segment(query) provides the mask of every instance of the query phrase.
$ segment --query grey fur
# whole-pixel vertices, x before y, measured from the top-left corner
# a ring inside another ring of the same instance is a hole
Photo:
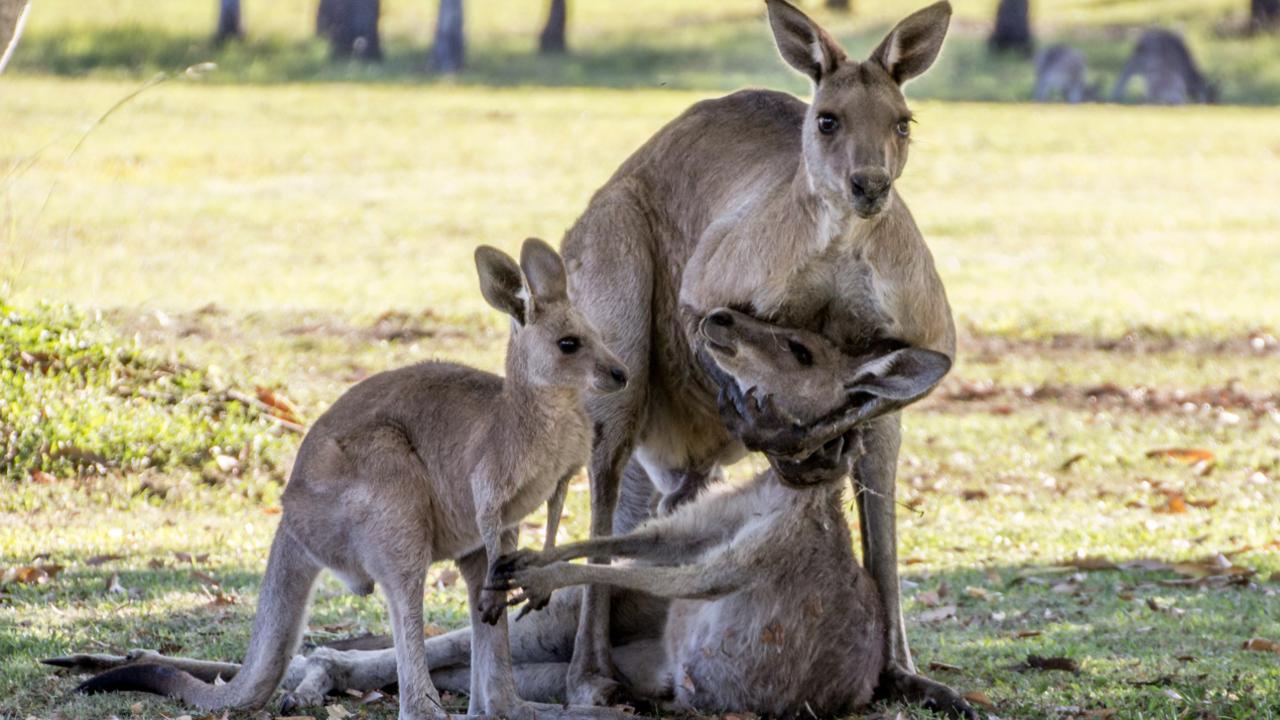
[[[1118,79],[1112,95],[1113,102],[1124,101],[1128,84],[1134,76],[1142,76],[1146,85],[1146,102],[1156,104],[1217,103],[1219,89],[1201,73],[1182,37],[1173,31],[1153,27],[1142,34]]]
[[[1087,65],[1084,55],[1077,49],[1063,44],[1058,44],[1045,49],[1036,57],[1036,84],[1033,98],[1038,102],[1048,102],[1059,96],[1063,102],[1074,104],[1097,101],[1099,97],[1099,85],[1089,85]]]
[[[430,362],[379,374],[354,386],[317,420],[303,441],[282,500],[284,511],[271,552],[244,666],[225,685],[211,685],[183,672],[123,668],[85,683],[85,690],[141,689],[168,695],[204,709],[260,707],[275,692],[298,642],[313,582],[322,568],[329,568],[356,593],[367,594],[380,584],[390,606],[401,718],[413,720],[446,716],[429,672],[429,653],[422,642],[424,578],[430,562],[455,558],[468,585],[472,626],[469,713],[531,719],[537,713],[571,717],[612,716],[607,711],[537,708],[519,698],[511,667],[504,594],[485,589],[488,559],[515,549],[516,523],[550,497],[552,538],[566,481],[588,460],[592,429],[583,404],[582,391],[614,392],[626,384],[619,362],[566,297],[564,266],[552,247],[533,239],[524,244],[521,265],[494,248],[477,249],[476,262],[486,300],[515,319],[504,378],[459,365]],[[331,682],[303,669],[294,691],[300,704],[315,704]],[[575,338],[579,349],[565,353],[565,338]]]

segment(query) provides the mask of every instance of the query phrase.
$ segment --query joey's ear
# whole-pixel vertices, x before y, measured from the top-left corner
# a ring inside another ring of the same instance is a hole
[[[863,393],[878,397],[900,407],[919,399],[935,388],[951,367],[952,363],[949,357],[939,352],[916,348],[904,348],[863,364],[857,369],[852,380],[845,384],[846,390],[852,394]]]
[[[766,0],[769,20],[778,50],[785,61],[795,69],[807,75],[816,85],[847,59],[845,53],[827,33],[796,7],[785,0]]]
[[[528,294],[524,287],[524,281],[519,267],[509,255],[493,247],[482,245],[475,250],[475,258],[482,295],[491,306],[511,316],[518,324],[523,325],[527,322],[529,306],[527,302]]]
[[[899,85],[925,72],[937,58],[947,32],[952,12],[950,2],[943,0],[914,13],[898,23],[872,54],[871,59],[879,63]]]
[[[528,238],[522,247],[520,264],[535,302],[567,299],[567,283],[565,266],[559,254],[547,243],[537,238]]]

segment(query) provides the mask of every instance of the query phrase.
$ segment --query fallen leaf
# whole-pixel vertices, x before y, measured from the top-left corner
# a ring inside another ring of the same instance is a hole
[[[990,600],[993,595],[990,591],[985,588],[976,586],[967,586],[964,592],[966,596],[977,599],[984,600]]]
[[[985,490],[978,489],[976,490],[964,490],[961,494],[962,499],[966,501],[975,501],[988,499],[989,495]]]
[[[978,691],[971,691],[963,695],[964,700],[990,711],[994,711],[997,709],[995,705],[985,693]]]
[[[52,564],[42,564],[38,564],[9,568],[0,573],[0,585],[11,583],[26,584],[44,584],[51,580],[64,569],[62,565]]]
[[[1078,462],[1086,458],[1086,454],[1082,453],[1078,453],[1073,455],[1063,462],[1059,467],[1059,471],[1067,471]]]
[[[1197,657],[1193,655],[1184,654],[1176,656],[1176,659],[1182,662],[1187,663],[1196,661]]]
[[[352,713],[341,705],[335,704],[333,705],[328,705],[325,709],[328,714],[328,720],[344,720],[347,718],[352,717]]]
[[[926,561],[924,559],[916,557],[908,557],[903,560],[902,563],[905,566],[920,564],[924,563]]]
[[[1184,514],[1188,512],[1188,507],[1184,496],[1180,493],[1175,492],[1167,495],[1166,502],[1162,505],[1153,509],[1153,512],[1159,514]]]
[[[1244,642],[1242,646],[1242,650],[1265,652],[1280,653],[1280,643],[1259,637],[1255,637]]]
[[[126,594],[127,590],[121,585],[118,573],[113,572],[111,576],[107,580],[104,591],[109,594]]]
[[[265,515],[280,515],[282,512],[282,508],[278,506],[269,506],[262,509]]]
[[[85,563],[88,566],[94,567],[102,565],[108,562],[124,559],[124,555],[114,554],[106,554],[104,555],[95,555],[86,560]]]
[[[962,668],[958,666],[946,663],[935,661],[931,661],[928,665],[929,670],[937,672],[945,671],[950,672],[961,672]]]
[[[1029,655],[1025,662],[1026,666],[1031,669],[1042,670],[1051,670],[1078,673],[1080,670],[1079,664],[1073,659],[1065,657],[1045,657],[1034,655]]]
[[[1171,688],[1164,688],[1161,692],[1171,699],[1179,701],[1185,700],[1182,696],[1175,690]]]
[[[1092,556],[1086,556],[1067,561],[1065,564],[1081,570],[1091,571],[1112,570],[1120,569],[1114,561],[1104,557]]]
[[[302,424],[297,411],[293,404],[285,397],[264,386],[259,386],[254,389],[258,400],[270,408],[269,414],[296,425]]]
[[[1024,630],[1018,631],[1015,635],[1015,637],[1020,639],[1040,636],[1042,633],[1042,631],[1034,630]]]
[[[939,621],[955,617],[958,609],[956,605],[952,604],[926,611],[919,616],[919,621],[923,623],[927,623]]]
[[[1215,455],[1210,451],[1197,448],[1186,448],[1172,447],[1149,450],[1145,456],[1149,458],[1166,458],[1189,464],[1194,464],[1200,462],[1211,462],[1215,461]]]
[[[29,472],[30,481],[37,484],[55,484],[59,479],[53,475],[33,467]]]

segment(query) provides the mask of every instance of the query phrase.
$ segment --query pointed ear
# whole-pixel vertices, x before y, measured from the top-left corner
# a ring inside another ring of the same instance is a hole
[[[778,50],[785,61],[795,69],[810,77],[816,85],[847,59],[845,53],[827,33],[796,7],[785,0],[766,0],[769,20]]]
[[[520,325],[526,324],[529,307],[526,301],[528,294],[524,287],[524,281],[519,267],[509,255],[493,247],[482,245],[477,248],[474,255],[480,282],[482,295],[492,307],[508,314]]]
[[[565,266],[559,254],[547,243],[537,238],[528,238],[522,247],[520,264],[535,302],[553,301],[567,298],[567,283]]]
[[[952,362],[948,356],[938,352],[916,348],[905,348],[868,362],[856,369],[853,379],[844,384],[850,394],[864,393],[878,397],[898,407],[902,407],[919,399],[934,389],[951,367]]]
[[[879,63],[899,86],[925,72],[937,58],[947,32],[952,12],[950,2],[943,0],[914,13],[903,20],[891,31],[872,54],[871,59]]]

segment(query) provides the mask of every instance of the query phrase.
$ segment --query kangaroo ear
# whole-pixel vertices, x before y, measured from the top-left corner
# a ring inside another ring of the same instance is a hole
[[[952,12],[950,2],[943,0],[914,13],[898,23],[872,54],[871,59],[879,63],[899,85],[925,72],[937,58],[947,32]]]
[[[917,348],[904,348],[863,364],[857,369],[853,378],[844,385],[849,394],[869,394],[883,399],[898,407],[904,406],[919,399],[934,389],[952,366],[951,358],[941,353]]]
[[[769,20],[778,50],[785,61],[795,69],[810,77],[816,85],[847,59],[845,53],[831,37],[800,10],[786,0],[766,0]]]
[[[535,302],[555,301],[567,298],[567,283],[565,266],[559,254],[547,243],[537,238],[528,238],[522,247],[520,264]]]
[[[477,248],[474,255],[478,273],[482,295],[492,307],[508,314],[520,325],[526,324],[529,309],[528,296],[520,269],[512,258],[504,252],[490,246],[482,245]]]

